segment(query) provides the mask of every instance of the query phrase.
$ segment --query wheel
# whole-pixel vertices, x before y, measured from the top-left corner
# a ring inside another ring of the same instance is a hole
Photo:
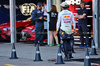
[[[17,28],[17,33],[16,31],[17,35],[17,41],[20,41],[21,35],[21,31],[25,28],[23,27],[19,28]]]

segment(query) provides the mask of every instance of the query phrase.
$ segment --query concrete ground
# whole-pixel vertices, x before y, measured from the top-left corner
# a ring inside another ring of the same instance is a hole
[[[56,59],[57,57],[58,47],[56,46],[51,47],[45,46],[40,46],[40,49],[41,57],[43,61],[37,62],[32,61],[35,59],[35,55],[36,47],[34,47],[34,44],[26,43],[22,42],[20,43],[16,43],[16,51],[18,59],[8,59],[11,57],[12,45],[13,44],[7,43],[0,43],[0,66],[84,66],[84,65],[85,49],[77,49],[76,46],[74,46],[75,50],[76,53],[73,53],[73,57],[71,61],[64,61],[65,64],[61,64],[57,65],[56,64],[55,65],[56,61],[47,61],[50,59]],[[97,51],[98,55],[90,55],[90,60],[92,65],[96,64],[96,61],[100,61],[100,49],[97,49]],[[91,52],[91,48],[89,48],[89,53],[91,53],[90,50]],[[63,56],[61,57],[64,57],[63,52],[62,54]]]

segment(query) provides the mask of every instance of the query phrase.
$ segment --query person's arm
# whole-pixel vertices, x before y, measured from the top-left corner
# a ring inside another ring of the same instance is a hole
[[[58,17],[56,27],[56,34],[55,35],[59,34],[58,33],[58,29],[59,31],[61,20],[61,16],[59,12]]]
[[[78,10],[75,16],[77,18],[79,18],[79,10]]]
[[[44,8],[42,9],[46,12],[48,11]]]
[[[58,17],[58,18],[56,26],[56,31],[58,31],[60,27],[61,20],[61,16],[59,12]]]
[[[79,17],[77,18],[81,19],[85,19],[87,14],[87,10],[85,10],[83,14],[84,15],[79,15]]]
[[[35,9],[32,13],[32,17],[33,21],[37,21],[42,19],[44,17],[38,17],[37,18],[36,13]]]
[[[50,10],[47,11],[44,7],[43,10],[48,13],[50,13]]]
[[[75,22],[73,13],[72,12],[71,19],[73,24],[74,32],[75,32],[76,25]]]
[[[82,19],[86,18],[86,14],[82,14],[84,15],[79,15],[79,17],[77,18]]]

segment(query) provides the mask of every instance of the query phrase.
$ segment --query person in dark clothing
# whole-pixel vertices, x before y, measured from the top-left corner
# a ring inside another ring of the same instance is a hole
[[[55,5],[53,5],[52,4],[51,9],[52,10],[48,11],[45,9],[43,10],[47,11],[47,12],[50,16],[49,28],[50,34],[50,45],[48,46],[53,46],[52,42],[53,38],[53,34],[56,41],[56,46],[60,46],[59,42],[58,41],[58,37],[59,36],[55,35],[56,31],[56,26],[58,14],[57,10]]]
[[[46,19],[43,15],[44,12],[42,10],[42,5],[43,5],[40,1],[37,5],[37,7],[32,13],[32,20],[35,21],[36,21],[35,28],[35,41],[34,41],[36,46],[37,43],[38,45],[38,39],[40,42],[41,47],[43,45],[43,41],[44,35],[43,37],[44,27],[44,20]]]
[[[88,30],[87,25],[87,9],[85,7],[85,3],[83,2],[81,2],[80,7],[81,7],[80,10],[77,11],[76,18],[78,18],[78,29],[80,37],[81,43],[81,44],[78,48],[84,47],[82,48],[90,47],[90,43],[88,34],[87,33]],[[86,44],[88,45],[84,46],[84,34],[86,37]]]

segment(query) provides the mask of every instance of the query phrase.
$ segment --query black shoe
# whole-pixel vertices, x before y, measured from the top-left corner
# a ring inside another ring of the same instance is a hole
[[[37,44],[34,44],[34,46],[35,48]]]
[[[40,44],[40,46],[46,46],[44,44]]]
[[[40,41],[40,46],[45,46],[42,41],[41,43]]]
[[[34,46],[35,48],[37,44],[34,44]]]
[[[65,55],[64,59],[68,59],[67,55]]]
[[[78,47],[76,48],[83,48],[85,46],[81,45]]]
[[[86,48],[88,47],[89,48],[92,46],[87,45],[83,47]]]
[[[72,54],[68,55],[71,57],[69,58],[73,58]]]

